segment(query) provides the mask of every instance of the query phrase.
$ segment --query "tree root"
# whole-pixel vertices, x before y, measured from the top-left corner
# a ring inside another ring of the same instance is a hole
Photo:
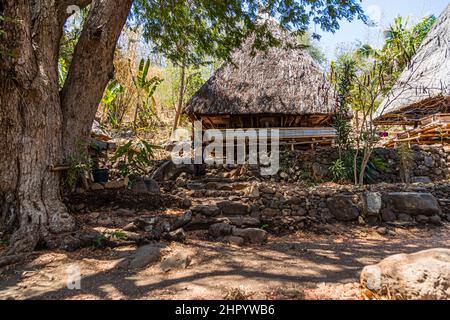
[[[30,253],[27,253],[15,255],[9,255],[1,257],[0,258],[0,268],[20,262],[32,255],[31,251]]]

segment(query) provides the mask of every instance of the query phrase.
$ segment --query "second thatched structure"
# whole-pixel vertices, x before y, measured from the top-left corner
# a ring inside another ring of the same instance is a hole
[[[330,143],[336,136],[335,130],[331,126],[336,109],[336,100],[334,91],[320,68],[313,60],[305,48],[299,47],[291,34],[278,26],[272,25],[271,30],[275,35],[283,43],[282,47],[269,48],[267,52],[253,52],[252,47],[254,38],[250,37],[232,56],[232,63],[228,63],[219,68],[215,73],[190,100],[185,108],[185,112],[192,121],[201,120],[205,129],[213,128],[220,129],[253,128],[279,128],[281,139],[293,144],[324,143]]]
[[[375,122],[379,124],[390,125],[413,126],[414,128],[398,136],[396,140],[389,143],[412,141],[417,140],[418,143],[448,143],[450,139],[450,21],[450,4],[440,16],[424,40],[410,64],[400,77],[397,83],[380,106],[375,117]]]

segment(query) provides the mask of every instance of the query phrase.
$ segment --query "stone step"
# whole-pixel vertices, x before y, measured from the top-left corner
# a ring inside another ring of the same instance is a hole
[[[245,216],[251,214],[251,206],[240,202],[231,201],[227,200],[217,201],[217,198],[216,201],[211,201],[200,204],[196,204],[189,209],[195,214],[200,214],[208,217],[227,216]]]
[[[196,217],[191,220],[192,221],[182,228],[187,231],[209,230],[210,226],[218,224],[225,224],[236,227],[243,228],[247,228],[252,227],[257,228],[261,226],[261,222],[259,218],[244,216],[227,216],[229,217],[221,216],[216,217]]]
[[[214,190],[200,189],[202,190],[188,191],[187,193],[183,194],[188,197],[195,198],[229,198],[227,197],[242,195],[242,192],[238,191],[230,191],[218,190]]]
[[[219,182],[201,182],[198,181],[194,182],[190,182],[185,185],[184,189],[193,190],[211,190],[232,191],[236,191],[243,190],[249,187],[250,185],[251,184],[240,182],[227,183]]]

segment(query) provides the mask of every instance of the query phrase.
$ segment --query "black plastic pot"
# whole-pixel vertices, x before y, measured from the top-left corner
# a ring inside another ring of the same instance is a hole
[[[91,172],[92,172],[93,180],[96,183],[104,183],[108,182],[109,178],[109,169],[92,169]]]

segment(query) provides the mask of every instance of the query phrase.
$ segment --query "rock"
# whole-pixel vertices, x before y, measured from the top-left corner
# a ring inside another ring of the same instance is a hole
[[[164,234],[163,237],[165,240],[170,241],[181,242],[181,243],[185,242],[186,238],[186,234],[184,230],[181,228],[174,231],[169,232]]]
[[[104,188],[107,189],[121,189],[126,187],[125,181],[123,180],[116,180],[114,181],[109,181],[105,183]]]
[[[399,294],[403,299],[436,300],[450,300],[450,249],[432,249],[411,254],[401,254],[388,257],[376,265],[368,266],[364,268],[361,274],[360,281],[363,287],[375,292],[385,294],[389,291],[391,295]]]
[[[413,222],[413,219],[410,215],[406,214],[402,214],[404,213],[397,215],[397,220],[403,222]]]
[[[176,220],[175,221],[171,227],[171,229],[172,231],[183,227],[192,221],[192,212],[189,210],[182,215],[182,216]]]
[[[217,216],[221,214],[221,211],[219,207],[214,205],[198,205],[190,209],[194,213],[199,213],[208,217],[212,217]]]
[[[164,163],[154,172],[150,178],[154,180],[159,182],[177,179],[183,172],[190,174],[194,174],[194,165],[180,164],[182,165],[175,165],[170,159]]]
[[[415,217],[416,221],[417,222],[423,224],[428,223],[429,219],[429,217],[423,215],[419,215]]]
[[[149,193],[160,194],[160,187],[157,181],[147,178],[143,178],[139,176],[131,178],[131,190],[136,193]]]
[[[191,183],[187,183],[186,188],[190,190],[200,190],[205,188],[204,184],[203,183],[195,182],[189,182]],[[209,187],[206,188],[211,189],[210,185]]]
[[[442,221],[440,217],[441,216],[436,215],[429,217],[429,223],[433,225],[439,226],[442,225]]]
[[[242,237],[236,236],[228,236],[224,238],[224,241],[232,245],[241,246],[244,244],[244,239]]]
[[[425,156],[424,159],[424,163],[426,167],[431,168],[434,166],[434,161],[433,157],[429,156]]]
[[[365,192],[363,197],[364,201],[363,200],[364,206],[364,212],[365,216],[378,216],[380,212],[382,205],[382,201],[381,194],[378,192]]]
[[[254,217],[238,216],[232,216],[228,217],[228,219],[231,223],[232,225],[240,227],[256,227],[260,226],[260,221],[259,219]]]
[[[139,269],[147,266],[150,264],[158,262],[161,258],[161,246],[153,244],[148,244],[150,245],[145,245],[138,248],[128,266],[131,269]]]
[[[281,179],[286,179],[290,176],[285,172],[281,172],[279,175]]]
[[[232,232],[233,227],[230,225],[226,223],[218,223],[210,226],[208,231],[210,235],[217,238],[217,237],[221,237],[226,236],[231,234]]]
[[[90,185],[90,189],[94,191],[103,190],[104,190],[104,186],[102,184],[98,183],[93,183]]]
[[[223,215],[246,215],[248,212],[249,207],[248,206],[241,203],[228,201],[224,201],[217,204],[217,205],[221,210]]]
[[[241,237],[247,242],[255,244],[260,244],[266,242],[267,240],[268,235],[266,231],[261,229],[255,228],[245,228],[247,229],[234,228],[233,231],[233,236],[236,236]]]
[[[353,221],[357,219],[359,215],[359,208],[354,205],[352,200],[352,196],[339,195],[332,198],[327,199],[327,206],[330,211],[337,220],[342,221]]]
[[[382,209],[381,212],[382,220],[385,222],[391,222],[396,220],[396,215],[391,210],[387,209]]]
[[[187,268],[190,264],[192,260],[192,258],[190,254],[186,252],[181,250],[177,250],[165,258],[160,262],[159,267],[165,272],[176,269],[183,269]]]
[[[426,183],[424,184],[432,183],[432,181],[430,177],[426,176],[413,176],[415,177],[411,177],[411,183]]]
[[[271,208],[266,208],[261,211],[262,216],[270,217],[275,216],[279,214],[280,214],[280,210]]]
[[[257,187],[253,185],[248,189],[247,194],[247,196],[250,198],[256,199],[260,197],[260,193],[258,187]]]
[[[388,229],[384,227],[380,227],[376,229],[377,233],[379,233],[381,235],[387,235],[388,233]]]
[[[432,194],[428,193],[402,192],[394,192],[388,194],[385,199],[388,208],[397,213],[407,213],[412,216],[423,215],[427,216],[438,215],[442,214],[437,200]]]
[[[125,231],[129,231],[133,232],[138,230],[138,229],[137,225],[133,222],[130,223],[123,227],[124,232]]]

